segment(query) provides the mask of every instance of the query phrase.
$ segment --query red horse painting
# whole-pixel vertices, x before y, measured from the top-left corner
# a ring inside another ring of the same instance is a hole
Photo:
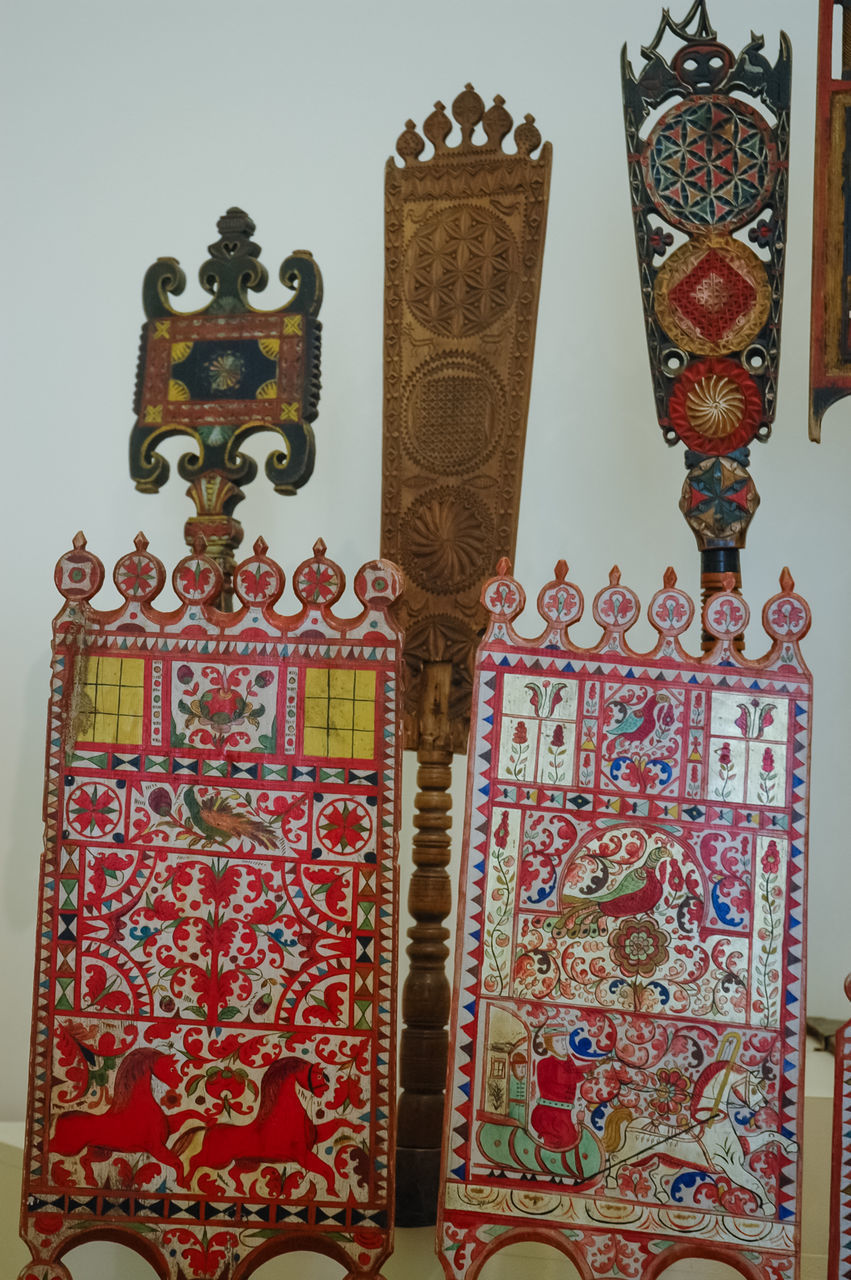
[[[169,1054],[153,1048],[137,1048],[128,1053],[116,1070],[110,1107],[104,1112],[95,1113],[80,1110],[66,1111],[58,1117],[50,1147],[53,1155],[79,1156],[89,1186],[102,1186],[93,1169],[94,1164],[108,1159],[115,1153],[147,1153],[182,1177],[182,1164],[166,1145],[169,1134],[168,1121],[152,1092],[152,1076],[174,1088],[180,1083],[176,1067]]]
[[[216,1170],[231,1166],[231,1176],[239,1195],[245,1195],[242,1179],[246,1174],[258,1170],[262,1163],[294,1164],[321,1177],[329,1196],[334,1194],[333,1174],[314,1151],[314,1145],[348,1122],[337,1117],[319,1126],[311,1119],[298,1092],[299,1086],[315,1098],[323,1098],[330,1084],[321,1066],[301,1057],[287,1057],[270,1065],[263,1076],[258,1107],[254,1118],[246,1124],[216,1123],[206,1128],[200,1146],[189,1161],[187,1180],[190,1187],[200,1169]],[[202,1128],[195,1128],[181,1135],[173,1149],[176,1154],[185,1153]],[[363,1126],[348,1124],[348,1128],[359,1129]]]

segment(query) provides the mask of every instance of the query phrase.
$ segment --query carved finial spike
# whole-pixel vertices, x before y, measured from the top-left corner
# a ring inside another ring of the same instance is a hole
[[[207,546],[207,541],[203,534],[199,532],[195,536],[192,543],[192,548],[196,555],[203,555]]]
[[[139,531],[134,539],[134,544],[138,552],[144,552],[148,547],[150,543],[142,531]]]
[[[795,583],[787,566],[784,566],[781,572],[780,579],[780,583],[781,589],[784,593],[788,594],[794,591]]]
[[[504,97],[500,94],[496,94],[494,97],[494,104],[499,107],[503,106],[505,102]]]
[[[425,142],[416,129],[415,122],[409,118],[405,125],[405,130],[398,138],[396,144],[397,152],[407,165],[413,164],[425,148]]]
[[[529,155],[540,146],[542,139],[540,132],[535,124],[535,117],[527,112],[522,123],[515,129],[514,138],[519,154],[524,155]]]
[[[484,101],[475,91],[472,85],[468,83],[463,91],[454,100],[452,104],[452,113],[461,130],[462,143],[470,144],[474,128],[481,121],[484,110]]]
[[[663,576],[663,584],[666,589],[670,589],[675,587],[677,582],[677,576],[676,572],[672,566],[668,566],[665,570]]]
[[[567,563],[564,559],[559,559],[555,566],[555,576],[557,581],[561,582],[565,581],[569,567]]]
[[[436,152],[446,151],[446,140],[452,129],[451,122],[445,113],[444,105],[438,101],[433,112],[427,117],[423,124],[423,132],[434,147]]]
[[[734,591],[736,584],[736,576],[731,572],[726,572],[721,576],[721,580],[724,591],[729,593]]]
[[[75,550],[84,550],[87,545],[87,541],[82,531],[78,531],[73,538],[73,546]]]
[[[313,553],[318,557],[322,557],[326,554],[327,547],[325,542],[320,536],[313,545]]]
[[[445,105],[442,101],[438,100],[434,103],[434,110],[440,112],[445,112]]]
[[[268,545],[264,538],[261,536],[254,541],[253,548],[254,554],[260,556],[264,556],[268,550]]]
[[[504,556],[499,559],[496,568],[496,572],[499,577],[507,577],[511,575],[511,562],[509,558]]]
[[[609,586],[616,586],[620,584],[621,576],[621,572],[618,565],[614,565],[610,571],[609,576]]]

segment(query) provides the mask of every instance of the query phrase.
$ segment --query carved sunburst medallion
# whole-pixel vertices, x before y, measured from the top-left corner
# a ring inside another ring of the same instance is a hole
[[[485,207],[466,205],[443,210],[424,224],[413,236],[408,247],[405,277],[407,302],[416,319],[429,330],[446,337],[465,337],[484,332],[512,306],[519,282],[519,252],[513,235],[505,220]]]
[[[670,424],[688,447],[703,454],[718,455],[729,453],[747,444],[757,434],[763,415],[762,399],[753,378],[735,361],[728,359],[709,359],[695,362],[677,379],[667,408]]]
[[[415,501],[407,513],[402,527],[401,546],[403,567],[420,587],[432,593],[453,594],[471,585],[486,573],[492,558],[493,524],[490,514],[480,500],[464,490],[443,487],[426,492]]]

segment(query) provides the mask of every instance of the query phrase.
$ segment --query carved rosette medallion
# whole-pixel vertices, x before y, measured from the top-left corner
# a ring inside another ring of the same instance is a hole
[[[404,567],[409,584],[397,614],[405,629],[409,676],[406,710],[406,746],[416,748],[419,681],[424,662],[453,661],[453,749],[466,750],[472,656],[485,619],[479,601],[480,587],[501,556],[514,552],[552,153],[529,115],[514,131],[512,153],[502,147],[514,124],[499,96],[489,109],[469,85],[451,105],[461,139],[451,138],[453,124],[440,102],[422,126],[422,135],[410,121],[396,146],[403,164],[388,160],[385,189],[386,209],[385,377],[382,547]]]

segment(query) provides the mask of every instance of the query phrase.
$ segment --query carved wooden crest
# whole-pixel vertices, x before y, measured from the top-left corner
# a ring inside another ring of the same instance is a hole
[[[169,295],[179,295],[185,287],[185,275],[175,258],[159,258],[144,275],[143,300],[147,321],[142,330],[135,407],[137,418],[130,441],[130,473],[140,492],[156,492],[168,479],[169,465],[156,448],[172,435],[188,435],[196,451],[182,455],[177,465],[198,513],[187,525],[187,541],[191,547],[199,534],[205,538],[207,550],[223,569],[225,598],[229,601],[234,551],[242,540],[242,527],[231,513],[244,496],[240,487],[256,477],[257,463],[240,450],[254,432],[272,430],[280,437],[281,448],[268,456],[265,471],[278,493],[293,494],[312,474],[315,449],[312,424],[318,413],[319,391],[322,277],[309,251],[296,251],[281,264],[280,280],[295,296],[275,311],[254,309],[247,294],[265,289],[269,274],[259,259],[260,247],[252,239],[256,225],[241,209],[232,208],[218,221],[219,239],[209,247],[210,258],[200,267],[199,280],[213,300],[196,312],[180,313],[173,308]]]
[[[103,582],[104,568],[80,534],[55,569],[63,606],[55,621],[45,800],[45,819],[22,1233],[34,1256],[20,1280],[71,1280],[60,1259],[80,1241],[105,1237],[132,1244],[165,1280],[232,1280],[288,1247],[319,1249],[359,1277],[375,1276],[391,1244],[395,1091],[396,906],[401,639],[388,609],[403,587],[397,567],[382,559],[362,565],[353,582],[362,610],[351,619],[334,612],[346,581],[320,541],[294,574],[295,613],[276,612],[286,579],[261,538],[235,572],[236,611],[217,610],[222,572],[198,549],[177,565],[172,578],[180,607],[160,612],[156,602],[167,575],[141,535],[114,568],[121,605],[104,612],[91,603]]]
[[[830,405],[851,392],[851,196],[848,178],[851,166],[851,11],[836,0],[820,0],[815,148],[809,435],[812,440],[820,441],[822,417]],[[834,37],[834,15],[838,6],[842,11],[842,48]],[[834,73],[834,50],[841,65]]]
[[[477,657],[458,932],[438,1246],[447,1277],[474,1280],[493,1253],[514,1240],[540,1239],[565,1253],[582,1276],[655,1280],[678,1258],[705,1257],[727,1262],[754,1280],[794,1280],[799,1275],[806,841],[811,678],[799,651],[811,617],[787,570],[762,613],[768,652],[754,660],[739,654],[733,641],[749,620],[731,574],[703,611],[713,650],[695,658],[681,646],[696,609],[669,569],[647,612],[658,639],[649,653],[632,649],[627,634],[640,615],[638,599],[614,571],[592,606],[601,636],[586,649],[569,637],[584,608],[563,561],[538,596],[537,634],[528,640],[514,628],[526,597],[504,561],[482,593],[491,621]]]
[[[709,21],[705,0],[696,0],[683,20],[675,23],[666,10],[652,44],[642,49],[644,64],[637,77],[623,49],[622,76],[630,182],[645,320],[657,415],[667,444],[685,443],[687,475],[679,505],[703,552],[704,584],[716,588],[724,571],[739,571],[738,553],[759,500],[749,469],[749,444],[768,439],[775,411],[785,250],[791,53],[787,36],[781,32],[779,57],[773,66],[763,53],[764,40],[756,35],[737,57],[718,38]],[[681,45],[668,63],[659,51],[664,37],[673,35]]]
[[[505,153],[502,144],[514,124],[499,95],[489,109],[469,84],[451,106],[461,139],[452,141],[453,124],[440,102],[422,127],[434,154],[421,160],[426,143],[410,120],[396,145],[404,166],[388,159],[385,186],[385,343],[382,550],[405,568],[406,594],[399,607],[411,675],[406,700],[406,746],[416,748],[420,674],[424,662],[451,662],[454,669],[450,711],[453,750],[466,750],[472,656],[485,619],[479,603],[480,585],[500,556],[514,552],[552,154],[529,115],[514,131],[515,153]],[[480,124],[482,140],[472,137]]]

